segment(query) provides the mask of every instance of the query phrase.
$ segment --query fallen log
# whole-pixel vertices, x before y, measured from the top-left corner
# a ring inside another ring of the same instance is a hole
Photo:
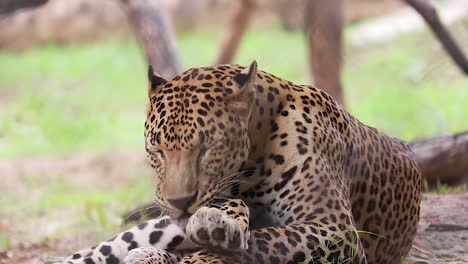
[[[429,184],[430,185],[436,185],[438,182],[451,185],[459,184],[468,181],[468,131],[467,131],[455,134],[443,136],[439,136],[410,142],[410,146],[415,154],[415,158],[421,168],[422,174]]]

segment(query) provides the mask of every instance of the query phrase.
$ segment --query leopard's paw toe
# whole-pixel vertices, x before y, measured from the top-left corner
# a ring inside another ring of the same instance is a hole
[[[189,219],[186,230],[187,235],[197,244],[203,247],[214,249],[218,249],[226,251],[239,251],[246,250],[248,246],[247,242],[250,237],[250,233],[248,227],[244,226],[235,219],[230,217],[224,212],[219,209],[215,208],[201,207]]]

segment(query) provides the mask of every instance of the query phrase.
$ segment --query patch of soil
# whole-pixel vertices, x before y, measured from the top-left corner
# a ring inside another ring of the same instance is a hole
[[[421,215],[418,229],[418,233],[408,258],[409,263],[428,264],[450,263],[454,264],[463,263],[468,263],[468,225],[467,221],[468,217],[468,193],[462,194],[450,194],[444,195],[428,194],[424,195],[423,204],[421,208]]]
[[[147,162],[144,150],[126,150],[124,151],[114,151],[101,156],[87,154],[73,155],[61,157],[40,157],[24,158],[12,160],[0,160],[0,170],[2,177],[2,186],[0,189],[5,188],[16,188],[21,185],[21,179],[26,176],[39,178],[53,175],[64,176],[75,179],[79,179],[84,184],[107,184],[110,182],[117,183],[121,183],[128,180],[129,171],[142,170],[149,173],[150,168]]]
[[[41,259],[47,255],[58,255],[62,254],[71,250],[69,243],[64,243],[64,241],[49,241],[47,242],[39,243],[35,244],[27,243],[23,243],[12,249],[5,251],[0,251],[0,264],[33,264],[42,263]]]

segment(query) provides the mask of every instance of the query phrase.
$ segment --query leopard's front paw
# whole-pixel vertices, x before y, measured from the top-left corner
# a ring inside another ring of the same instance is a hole
[[[132,249],[124,260],[124,264],[173,264],[177,263],[180,259],[176,256],[166,251],[167,250],[158,249],[151,247],[144,247],[142,248],[138,248]]]
[[[239,251],[246,250],[248,246],[247,242],[250,237],[250,234],[248,226],[227,215],[224,211],[216,208],[200,207],[189,219],[186,229],[187,236],[190,237],[193,242],[203,247],[211,249],[218,249],[228,251]]]

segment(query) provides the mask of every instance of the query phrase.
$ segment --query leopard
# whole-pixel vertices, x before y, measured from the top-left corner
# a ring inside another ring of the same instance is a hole
[[[253,61],[248,67],[228,64],[192,68],[167,81],[148,66],[148,103],[144,133],[146,154],[157,178],[155,188],[156,202],[164,216],[141,223],[96,246],[79,252],[65,259],[63,263],[139,263],[143,264],[158,263],[401,263],[410,249],[416,233],[420,209],[422,183],[420,170],[407,144],[359,121],[326,92],[309,85],[299,85],[258,69],[257,62]]]

